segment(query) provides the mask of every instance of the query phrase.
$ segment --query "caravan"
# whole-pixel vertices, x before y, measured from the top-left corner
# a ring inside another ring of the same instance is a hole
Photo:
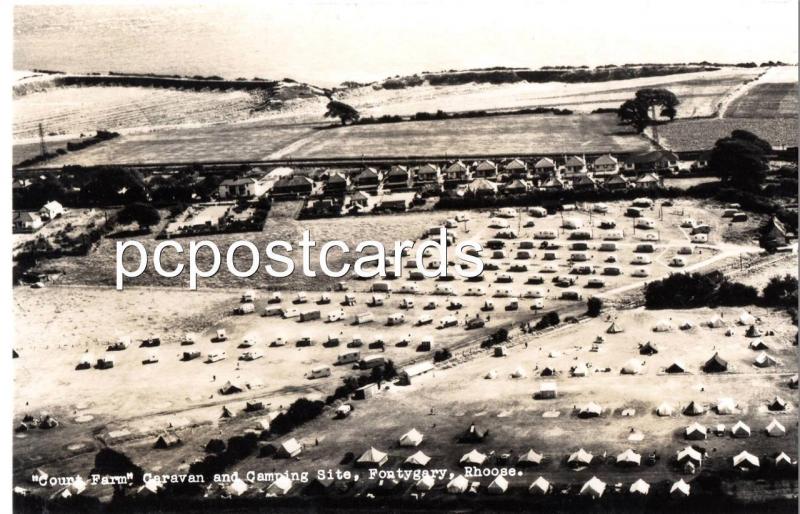
[[[458,325],[458,320],[454,315],[446,316],[439,321],[438,328],[442,329]]]

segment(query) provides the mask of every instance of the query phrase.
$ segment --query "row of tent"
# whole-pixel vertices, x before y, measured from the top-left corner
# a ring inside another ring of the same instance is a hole
[[[699,423],[695,422],[688,426],[685,430],[685,438],[692,440],[699,440],[706,439],[709,431],[707,427]],[[780,437],[786,435],[786,428],[777,420],[773,418],[765,429],[766,434],[771,437]],[[749,426],[740,420],[731,427],[731,435],[736,438],[746,438],[751,436],[751,430]],[[725,432],[725,426],[719,423],[712,431],[718,435],[723,435]]]
[[[731,414],[739,413],[736,402],[730,398],[721,398],[713,407],[717,413],[722,415]],[[686,415],[693,416],[702,415],[708,410],[706,406],[696,401],[692,401],[681,411]],[[784,399],[779,396],[775,396],[767,406],[768,410],[773,411],[786,411],[788,404]],[[672,416],[675,412],[675,408],[667,402],[662,402],[656,409],[656,413],[660,416]]]

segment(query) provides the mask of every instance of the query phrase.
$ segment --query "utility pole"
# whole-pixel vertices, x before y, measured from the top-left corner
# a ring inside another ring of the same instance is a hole
[[[42,123],[39,123],[38,127],[40,142],[40,152],[42,156],[46,155],[46,146],[44,136],[44,132]]]

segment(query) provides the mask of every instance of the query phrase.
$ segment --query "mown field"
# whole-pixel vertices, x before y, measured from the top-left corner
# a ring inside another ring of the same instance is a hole
[[[798,125],[796,116],[784,118],[768,119],[738,118],[678,120],[658,127],[658,133],[662,144],[672,150],[677,151],[703,150],[711,148],[718,139],[728,136],[733,130],[742,129],[752,132],[768,141],[774,146],[780,146],[797,145]]]
[[[725,118],[786,118],[797,119],[798,113],[797,82],[792,83],[766,83],[757,85],[743,95],[733,101],[724,114]]]
[[[46,165],[62,166],[71,164],[92,165],[120,163],[199,162],[234,160],[262,160],[275,151],[309,134],[313,129],[307,126],[297,125],[279,126],[258,124],[228,125],[222,124],[195,128],[173,129],[152,132],[123,135],[115,139],[48,161]]]
[[[293,146],[290,157],[334,157],[381,156],[539,153],[626,152],[650,149],[649,143],[626,127],[618,126],[615,114],[599,114],[593,115],[551,116],[545,115],[523,115],[371,125],[351,126],[321,131]]]

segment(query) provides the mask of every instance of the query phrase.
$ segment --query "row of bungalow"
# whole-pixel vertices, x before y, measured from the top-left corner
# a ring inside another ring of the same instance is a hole
[[[373,167],[367,167],[357,172],[330,171],[322,175],[320,182],[304,175],[294,174],[292,169],[287,167],[277,168],[264,175],[224,180],[219,187],[220,199],[253,198],[268,194],[273,197],[302,197],[320,194],[327,196],[340,196],[353,191],[376,192],[380,190],[396,191],[453,190],[476,181],[490,181],[507,191],[540,189],[586,189],[602,185],[614,189],[633,187],[653,187],[661,184],[660,174],[678,171],[678,157],[671,152],[653,151],[629,156],[623,161],[607,153],[589,161],[583,156],[565,156],[560,162],[548,156],[532,160],[516,158],[500,162],[486,159],[469,163],[458,160],[443,165],[428,163],[411,167],[398,164],[384,170]]]

